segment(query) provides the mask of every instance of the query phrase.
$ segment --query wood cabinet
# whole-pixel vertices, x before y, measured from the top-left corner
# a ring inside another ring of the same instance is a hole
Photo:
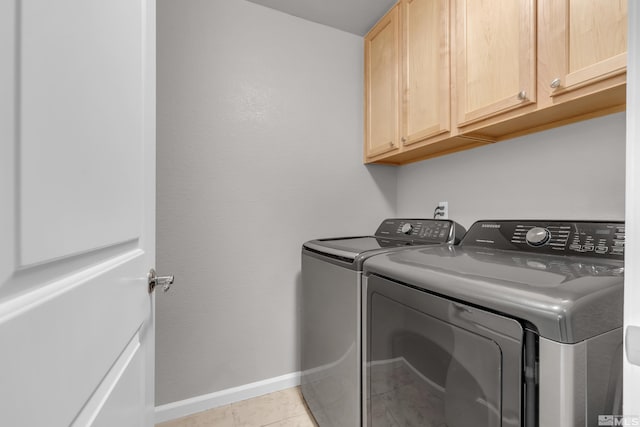
[[[539,20],[540,28],[539,46],[541,53],[540,61],[546,80],[540,82],[541,88],[549,96],[554,97],[624,74],[626,70],[627,32],[627,0],[540,0]]]
[[[365,39],[365,158],[370,158],[393,151],[397,151],[400,147],[399,140],[399,72],[398,68],[400,35],[399,30],[399,6],[395,6],[378,22]]]
[[[365,143],[365,162],[402,164],[499,141],[578,121],[624,110],[626,102],[626,64],[627,0],[401,0],[365,37],[366,122]]]
[[[402,0],[400,4],[401,8],[401,96],[402,101],[401,140],[404,147],[450,131],[450,53],[449,30],[449,0]]]
[[[535,102],[536,97],[535,84],[536,79],[535,0],[493,0],[489,1],[469,0],[457,0],[456,5],[456,35],[455,39],[456,51],[456,74],[458,125],[461,126]]]
[[[467,147],[487,143],[473,139],[451,137],[450,14],[450,0],[402,0],[384,16],[365,38],[365,162],[381,162],[398,164],[447,152],[457,151]]]
[[[506,112],[487,120],[481,120],[459,129],[464,135],[499,141],[615,112],[624,111],[626,103],[626,59],[627,5],[626,0],[537,0],[536,15],[537,28],[536,41],[537,54],[536,61],[536,103]]]

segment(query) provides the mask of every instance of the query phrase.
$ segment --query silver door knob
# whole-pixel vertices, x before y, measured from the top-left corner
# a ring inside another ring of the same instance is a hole
[[[560,78],[556,78],[552,80],[550,84],[550,87],[554,89],[558,88],[560,86],[561,82]]]
[[[151,268],[148,274],[148,289],[149,293],[152,293],[157,285],[161,285],[163,287],[163,291],[166,292],[169,290],[174,281],[174,275],[166,276],[157,276],[155,269]]]
[[[522,90],[524,91],[520,91],[517,96],[519,100],[526,100],[527,98],[527,96],[526,91]]]

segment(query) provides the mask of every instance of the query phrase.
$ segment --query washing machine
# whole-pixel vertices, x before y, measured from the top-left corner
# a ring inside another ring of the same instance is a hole
[[[363,291],[363,414],[365,426],[511,427],[596,426],[622,411],[622,361],[624,222],[548,221],[522,221],[480,221],[473,224],[459,245],[409,249],[370,257],[364,262]]]
[[[320,427],[342,427],[361,426],[361,371],[361,291],[363,262],[371,255],[400,250],[411,247],[458,243],[466,230],[454,221],[429,219],[402,219],[394,218],[384,220],[373,235],[367,236],[333,238],[312,240],[302,246],[301,293],[301,390],[307,404]]]

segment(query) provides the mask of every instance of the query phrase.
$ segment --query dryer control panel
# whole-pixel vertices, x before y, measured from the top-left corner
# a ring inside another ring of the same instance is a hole
[[[430,243],[458,243],[461,239],[465,232],[464,228],[459,224],[450,220],[420,219],[391,218],[393,219],[385,219],[378,228],[375,234],[376,237],[399,239],[417,243],[423,242]]]
[[[540,221],[532,220],[514,221],[499,220],[497,221],[479,221],[473,224],[461,242],[461,246],[478,246],[499,249],[566,255],[574,255],[604,257],[616,259],[624,258],[625,234],[625,222],[569,221]]]

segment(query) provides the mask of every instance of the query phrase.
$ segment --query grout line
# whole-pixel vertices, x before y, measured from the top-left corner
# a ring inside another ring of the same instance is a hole
[[[228,407],[230,416],[225,417],[223,421],[231,421],[232,427],[238,427],[242,425],[238,420],[239,418],[236,412],[240,408],[240,403],[245,402],[242,406],[251,405],[252,402],[256,402],[266,396],[273,395],[287,391],[295,393],[297,399],[297,403],[300,407],[300,412],[296,411],[296,413],[286,417],[275,420],[267,424],[260,424],[261,427],[273,426],[288,420],[305,417],[310,421],[312,425],[318,427],[298,387],[291,388],[270,393],[269,394],[226,405],[183,417],[179,420],[174,420],[174,424],[169,420],[166,425],[173,427],[186,427],[194,422],[197,424],[200,417],[204,417],[206,413],[210,413]],[[274,408],[278,407],[277,400],[274,404]],[[155,425],[159,427],[163,424],[160,423]]]
[[[267,427],[276,425],[281,423],[285,421],[297,418],[303,417],[306,414],[298,414],[300,415],[295,415],[281,419],[274,421],[268,424],[261,425],[260,427]]]

